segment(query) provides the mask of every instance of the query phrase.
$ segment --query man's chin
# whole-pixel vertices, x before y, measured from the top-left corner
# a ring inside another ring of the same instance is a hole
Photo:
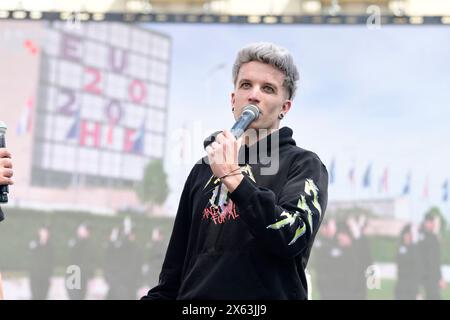
[[[260,126],[253,123],[247,128],[246,133],[253,133],[253,134],[257,132],[262,129]]]

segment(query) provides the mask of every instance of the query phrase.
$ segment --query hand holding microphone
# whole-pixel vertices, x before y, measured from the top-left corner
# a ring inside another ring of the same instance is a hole
[[[11,154],[6,148],[5,138],[6,126],[3,122],[0,121],[0,203],[4,203],[8,202],[8,191],[9,193],[8,185],[13,184],[13,182],[11,178],[13,174],[11,158]],[[0,207],[0,221],[4,220],[4,215]]]
[[[233,126],[230,131],[233,136],[237,139],[240,138],[245,131],[253,121],[257,119],[261,113],[258,107],[255,105],[250,104],[250,105],[245,106],[240,117]],[[208,137],[204,142],[204,150],[215,141],[217,136],[223,131],[217,131]]]
[[[253,105],[248,105],[243,110],[241,115],[230,131],[217,132],[210,137],[209,141],[205,141],[204,145],[208,155],[209,164],[214,175],[222,180],[226,184],[229,191],[231,192],[235,189],[242,179],[242,176],[239,170],[238,159],[239,150],[242,143],[242,135],[252,122],[259,117],[260,112],[257,106]]]

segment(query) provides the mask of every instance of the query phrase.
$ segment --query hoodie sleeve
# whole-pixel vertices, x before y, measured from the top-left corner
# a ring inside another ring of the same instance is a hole
[[[303,160],[297,160],[293,162],[289,170],[287,180],[277,198],[276,194],[270,189],[260,187],[246,175],[237,188],[229,195],[239,210],[239,215],[244,221],[255,238],[263,244],[273,253],[287,258],[296,256],[311,245],[323,217],[327,203],[328,172],[316,154],[312,155]]]
[[[175,300],[178,294],[181,282],[182,270],[184,263],[191,224],[191,201],[190,192],[191,188],[190,183],[194,170],[192,170],[184,186],[180,200],[178,210],[175,218],[173,230],[171,236],[164,260],[159,278],[159,282],[157,286],[149,290],[146,296],[141,297],[142,300]]]

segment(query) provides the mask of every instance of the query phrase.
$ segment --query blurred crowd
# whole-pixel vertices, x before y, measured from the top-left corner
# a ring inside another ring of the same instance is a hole
[[[142,288],[148,288],[157,284],[157,277],[159,273],[166,248],[165,238],[159,228],[153,229],[151,240],[142,246],[137,243],[135,233],[132,228],[130,220],[125,220],[123,225],[112,229],[107,244],[103,246],[102,259],[97,259],[99,245],[92,240],[92,231],[89,223],[83,223],[78,226],[74,235],[67,243],[69,261],[65,269],[65,288],[68,298],[74,300],[81,300],[86,299],[90,281],[96,277],[102,277],[107,284],[108,290],[105,299],[116,300],[133,300],[139,298],[142,293]],[[42,226],[37,231],[37,236],[29,244],[31,262],[29,266],[29,280],[32,300],[47,300],[52,277],[55,276],[54,249],[52,238],[51,226]]]
[[[353,215],[345,218],[338,219],[332,216],[325,218],[319,230],[319,234],[315,240],[311,263],[314,272],[319,299],[330,300],[362,300],[367,299],[368,289],[380,289],[380,272],[373,258],[373,247],[367,233],[367,217],[363,215]],[[441,216],[428,212],[419,226],[409,222],[403,227],[399,236],[395,259],[396,271],[393,299],[400,300],[411,300],[422,299],[437,300],[441,299],[441,290],[447,287],[441,272],[441,242],[440,244]]]
[[[92,229],[88,222],[80,224],[67,244],[68,261],[65,272],[65,288],[68,298],[75,300],[86,299],[90,281],[96,277],[102,277],[108,288],[105,299],[138,299],[149,288],[156,285],[167,245],[166,240],[159,228],[154,228],[150,241],[138,245],[135,233],[130,220],[125,219],[124,224],[112,229],[106,245],[100,245],[103,249],[102,258],[98,260],[99,246],[91,237]],[[370,289],[380,289],[380,273],[373,255],[374,249],[373,241],[367,232],[370,219],[365,215],[351,215],[341,218],[330,215],[324,219],[314,244],[311,256],[310,267],[314,273],[314,289],[319,299],[328,300],[366,300]],[[406,223],[401,230],[395,249],[395,282],[391,298],[398,300],[441,299],[442,290],[446,287],[441,271],[441,239],[442,221],[440,216],[428,212],[420,224]],[[37,231],[36,238],[31,240],[29,244],[31,262],[29,266],[29,278],[31,299],[47,299],[51,278],[55,276],[51,226],[42,226]]]

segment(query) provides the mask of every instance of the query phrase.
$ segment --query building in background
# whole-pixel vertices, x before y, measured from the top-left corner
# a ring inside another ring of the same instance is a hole
[[[165,154],[171,41],[168,36],[137,25],[107,22],[98,23],[56,22],[11,22],[3,21],[0,25],[2,52],[0,66],[10,74],[11,78],[2,77],[2,117],[9,127],[7,134],[8,145],[15,156],[15,186],[11,188],[10,205],[46,209],[77,209],[109,213],[125,207],[139,207],[139,202],[135,194],[134,187],[142,178],[144,167],[152,159],[163,159]],[[12,65],[9,61],[22,61]]]

